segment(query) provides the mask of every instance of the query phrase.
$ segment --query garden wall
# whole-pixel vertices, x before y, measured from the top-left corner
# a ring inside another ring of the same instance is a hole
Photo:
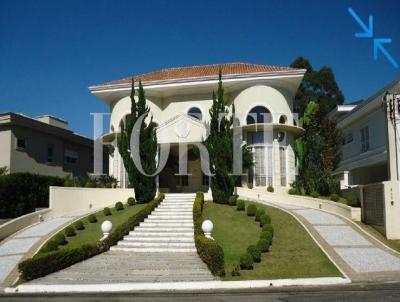
[[[125,203],[129,197],[134,197],[134,189],[108,188],[88,188],[66,187],[52,187],[50,189],[49,205],[51,210],[51,217],[58,217],[79,212],[98,209],[108,206],[113,205],[118,201]]]
[[[354,221],[361,221],[361,209],[352,207],[342,204],[335,202],[322,199],[303,196],[290,195],[285,193],[277,193],[263,192],[259,190],[237,187],[237,193],[240,198],[252,199],[253,201],[261,200],[269,202],[296,205],[311,208],[319,209],[343,216]]]

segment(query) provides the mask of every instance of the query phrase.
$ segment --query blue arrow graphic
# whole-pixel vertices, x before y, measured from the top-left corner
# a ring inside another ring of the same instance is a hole
[[[398,64],[385,48],[382,44],[389,43],[393,42],[392,41],[392,39],[388,38],[375,38],[374,41],[374,60],[376,61],[378,57],[378,51],[380,50],[382,53],[396,69],[397,68],[400,66]]]
[[[362,28],[365,31],[361,33],[355,33],[355,37],[360,38],[372,38],[373,36],[373,16],[369,16],[369,26],[367,27],[360,18],[350,6],[348,9],[349,12],[355,20]]]

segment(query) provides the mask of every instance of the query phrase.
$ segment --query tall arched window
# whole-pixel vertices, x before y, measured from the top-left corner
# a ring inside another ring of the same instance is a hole
[[[197,107],[191,107],[188,111],[188,115],[193,117],[199,120],[202,120],[202,114],[201,110]]]
[[[246,118],[247,125],[251,124],[262,123],[271,123],[272,121],[272,117],[270,112],[266,107],[262,106],[256,106],[250,111]]]

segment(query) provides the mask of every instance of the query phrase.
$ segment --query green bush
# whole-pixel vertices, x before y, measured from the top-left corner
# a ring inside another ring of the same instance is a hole
[[[112,215],[111,211],[109,207],[105,207],[103,210],[103,214],[106,216],[108,216]]]
[[[88,219],[89,223],[96,223],[98,221],[96,215],[94,214],[90,214],[92,215],[89,215]]]
[[[47,242],[46,242],[44,246],[41,249],[41,253],[47,253],[58,250],[58,244],[55,240],[51,240]]]
[[[330,200],[335,202],[339,201],[340,197],[338,194],[334,193],[332,195],[331,193]]]
[[[269,251],[270,244],[268,240],[264,239],[260,239],[258,243],[257,244],[258,248],[264,253]]]
[[[116,202],[115,207],[116,210],[119,211],[123,210],[124,208],[123,203],[119,201],[120,202]]]
[[[229,200],[229,205],[232,206],[236,206],[237,204],[238,199],[238,195],[234,195],[230,197]]]
[[[52,241],[54,241],[54,242],[57,246],[61,245],[65,245],[69,242],[67,242],[65,236],[61,233],[59,233],[55,235]]]
[[[255,219],[256,221],[260,221],[260,218],[261,216],[266,214],[265,210],[263,209],[257,209],[255,215]]]
[[[288,191],[288,194],[291,195],[295,195],[296,193],[296,189],[292,188],[291,187]]]
[[[262,227],[262,231],[269,231],[273,236],[274,234],[274,229],[272,225],[271,224],[267,224]]]
[[[260,219],[260,226],[263,227],[264,225],[269,224],[271,223],[271,219],[269,215],[267,214],[265,214],[261,216]]]
[[[273,234],[269,231],[262,231],[260,235],[260,240],[266,240],[271,246],[273,238]]]
[[[358,196],[355,194],[353,193],[346,196],[347,201],[347,205],[351,206],[352,207],[359,207],[361,206]]]
[[[222,249],[215,240],[210,239],[205,237],[203,232],[201,228],[202,220],[202,213],[204,205],[204,194],[200,192],[196,194],[196,197],[193,206],[193,217],[194,225],[195,243],[197,251],[199,256],[208,267],[213,275],[220,276],[225,276],[224,261],[224,253]]]
[[[272,186],[268,186],[267,189],[268,192],[274,192],[274,188]]]
[[[248,253],[246,253],[240,257],[240,268],[246,270],[252,270],[253,268],[253,262],[254,264],[253,257]]]
[[[127,201],[128,206],[132,206],[135,205],[136,201],[134,197],[129,197]]]
[[[65,236],[67,237],[71,237],[76,236],[76,234],[75,230],[72,226],[68,226],[65,230]]]
[[[245,202],[242,200],[238,200],[237,203],[237,211],[244,211],[245,209]]]
[[[84,245],[75,249],[66,249],[45,253],[38,254],[33,257],[22,262],[18,265],[22,280],[27,281],[41,277],[65,268],[91,257],[109,250],[112,245],[114,245],[144,220],[160,203],[164,199],[164,194],[159,194],[159,196],[147,204],[144,208],[134,215],[132,216],[124,223],[115,228],[105,240],[98,244]]]
[[[257,209],[257,208],[254,204],[250,204],[247,208],[247,216],[248,216],[252,217],[255,216]]]
[[[258,246],[254,245],[250,245],[247,249],[247,253],[252,256],[254,262],[261,262],[261,250]]]
[[[231,276],[235,277],[236,276],[240,276],[240,267],[239,265],[235,265],[234,269],[231,271]]]
[[[78,221],[74,224],[76,230],[84,230],[85,228],[85,227],[82,221],[80,220]]]
[[[320,195],[318,192],[314,191],[312,192],[311,192],[310,196],[314,198],[318,198]]]
[[[49,207],[49,186],[63,186],[64,181],[62,178],[28,173],[12,173],[0,177],[0,218],[14,218],[35,211],[36,208],[45,208]]]

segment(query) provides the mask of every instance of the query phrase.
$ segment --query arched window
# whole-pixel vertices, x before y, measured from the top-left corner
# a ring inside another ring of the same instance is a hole
[[[282,124],[286,124],[287,120],[287,117],[285,115],[281,115],[279,119],[279,123]]]
[[[246,118],[246,121],[249,126],[249,124],[264,123],[270,123],[272,122],[272,118],[271,114],[269,110],[263,106],[256,106],[250,111]]]
[[[188,111],[188,115],[193,117],[199,120],[202,120],[202,114],[201,110],[197,107],[191,107]]]

